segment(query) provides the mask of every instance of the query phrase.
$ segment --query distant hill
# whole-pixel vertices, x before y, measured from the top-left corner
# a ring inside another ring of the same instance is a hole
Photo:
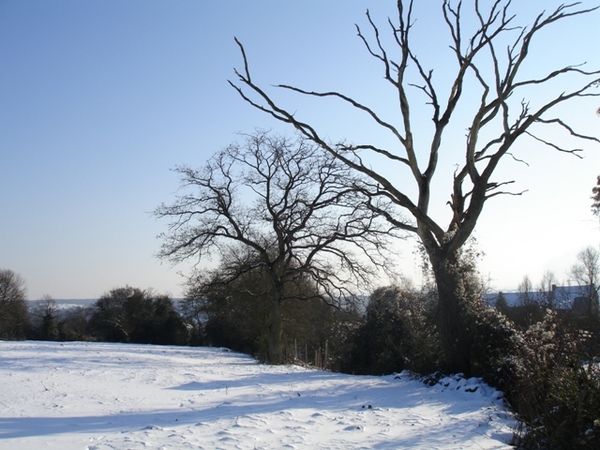
[[[75,307],[85,307],[92,306],[98,299],[93,298],[91,299],[53,299],[60,309],[65,309]],[[31,308],[34,308],[36,305],[44,300],[39,299],[37,300],[27,300]],[[177,298],[172,299],[177,306],[183,299]]]
[[[60,309],[65,309],[75,307],[85,307],[92,306],[98,299],[53,299],[54,301]],[[28,302],[33,309],[36,305],[45,300],[29,300]]]

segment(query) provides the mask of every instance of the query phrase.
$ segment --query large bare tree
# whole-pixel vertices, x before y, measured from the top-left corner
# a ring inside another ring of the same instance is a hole
[[[363,113],[395,141],[391,148],[383,148],[371,142],[349,144],[345,141],[331,142],[325,137],[328,130],[319,130],[317,125],[301,120],[293,107],[284,106],[252,79],[245,48],[236,38],[243,57],[243,70],[236,70],[237,81],[229,81],[247,102],[278,120],[292,125],[302,134],[357,171],[367,176],[378,185],[370,198],[385,197],[397,206],[401,214],[387,216],[393,225],[418,236],[426,251],[434,272],[439,296],[440,332],[449,369],[468,371],[470,358],[468,336],[461,318],[463,297],[458,268],[461,249],[472,234],[485,204],[490,198],[503,194],[520,194],[506,189],[512,180],[495,180],[494,176],[501,161],[514,157],[515,143],[525,136],[554,150],[577,155],[580,149],[552,141],[543,133],[551,127],[563,131],[573,139],[600,142],[597,138],[579,133],[554,112],[562,104],[584,97],[600,95],[594,89],[600,81],[600,70],[588,70],[582,65],[569,65],[555,68],[539,76],[528,75],[525,62],[547,55],[532,56],[532,44],[542,31],[565,19],[593,12],[598,8],[583,9],[580,3],[560,6],[549,13],[542,12],[527,26],[520,26],[511,10],[511,1],[498,0],[488,2],[472,1],[469,9],[461,2],[441,1],[441,13],[448,32],[449,48],[455,62],[453,70],[444,67],[441,77],[434,79],[434,73],[415,52],[412,37],[416,24],[412,0],[397,0],[397,19],[387,21],[393,39],[392,50],[384,42],[381,31],[367,10],[370,37],[357,25],[357,32],[368,53],[380,64],[383,76],[397,100],[397,120],[390,121],[366,104],[338,91],[317,92],[283,84],[277,87],[308,97],[336,99]],[[432,183],[438,173],[440,157],[448,154],[459,161],[445,195],[452,214],[448,222],[436,221],[431,213]],[[425,144],[419,145],[415,133],[432,121],[434,128]],[[414,89],[423,95],[421,102],[431,106],[424,116],[414,103]],[[547,98],[541,102],[530,102],[525,98],[531,90],[543,91]],[[450,134],[451,126],[463,127],[467,127],[464,142]],[[371,167],[369,154],[386,159],[385,167]],[[388,175],[394,165],[402,175],[395,178]],[[406,186],[407,177],[413,180],[412,186]]]
[[[355,287],[368,283],[375,268],[383,264],[382,256],[392,228],[380,215],[367,207],[362,190],[365,186],[346,165],[305,138],[291,139],[259,131],[246,137],[244,144],[233,144],[218,153],[199,171],[185,166],[176,169],[181,176],[182,193],[172,204],[159,206],[154,213],[159,217],[172,219],[168,232],[163,235],[163,245],[159,256],[178,262],[192,258],[204,261],[214,255],[221,261],[218,277],[212,272],[205,281],[232,284],[250,274],[258,275],[261,280],[249,294],[268,299],[270,310],[268,330],[270,363],[281,363],[281,304],[292,295],[295,299],[307,292],[303,287],[306,283],[313,287],[308,292],[314,298],[316,289],[320,297],[329,302],[336,302],[351,295]]]

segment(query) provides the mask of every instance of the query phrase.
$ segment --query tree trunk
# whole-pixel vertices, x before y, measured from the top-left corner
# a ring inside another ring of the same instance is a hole
[[[469,299],[469,295],[463,281],[458,259],[455,255],[449,255],[439,251],[429,255],[436,282],[438,295],[438,321],[439,333],[447,370],[454,373],[461,372],[468,376],[471,370],[471,335],[467,318],[467,311]]]
[[[281,303],[279,298],[271,298],[270,319],[268,329],[268,362],[271,364],[282,364],[282,345],[281,341],[282,331]]]

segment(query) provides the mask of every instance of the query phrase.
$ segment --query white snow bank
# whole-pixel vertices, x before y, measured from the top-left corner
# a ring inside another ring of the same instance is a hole
[[[306,369],[294,366],[269,366],[259,364],[250,357],[220,349],[93,343],[0,342],[0,448],[16,450],[35,449],[82,450],[184,449],[508,449],[514,423],[501,401],[500,394],[476,379],[445,378],[431,388],[406,376],[393,377],[353,376]]]

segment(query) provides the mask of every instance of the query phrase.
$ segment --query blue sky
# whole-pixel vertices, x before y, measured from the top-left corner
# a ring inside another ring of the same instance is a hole
[[[161,244],[155,237],[168,226],[149,214],[160,203],[172,200],[179,183],[171,168],[181,163],[200,167],[211,154],[237,139],[236,133],[259,127],[285,132],[291,131],[245,104],[227,83],[242,60],[232,37],[237,36],[246,47],[255,79],[264,87],[283,82],[311,89],[336,89],[372,104],[377,109],[393,115],[393,97],[382,83],[378,65],[364,51],[353,24],[366,25],[364,13],[368,7],[384,29],[386,16],[393,15],[394,2],[345,1],[140,1],[34,1],[0,0],[0,267],[15,270],[27,281],[29,298],[94,298],[113,288],[127,284],[180,296],[186,265],[174,267],[153,257]],[[522,145],[517,151],[530,164],[506,163],[501,173],[517,180],[516,189],[529,191],[523,196],[498,198],[489,203],[475,234],[485,255],[481,269],[498,289],[514,288],[527,273],[535,284],[545,270],[552,270],[562,281],[580,248],[599,243],[598,222],[589,211],[591,189],[600,170],[600,146],[586,145],[584,161],[532,145]],[[588,62],[590,68],[600,68],[600,13],[568,21],[542,37],[530,64],[533,71],[568,63]],[[281,101],[319,126],[333,139],[382,139],[380,130],[365,123],[361,116],[332,104],[317,103],[289,95],[276,94]],[[439,5],[438,1],[419,2],[416,46],[442,79],[448,61],[444,29],[429,16]],[[600,99],[587,99],[560,112],[585,132],[600,134],[600,118],[594,114]],[[412,243],[398,244],[398,266],[411,277],[418,273]],[[514,6],[525,22],[540,6],[550,9],[559,2],[520,1]],[[444,216],[447,197],[442,174],[436,215]],[[460,149],[443,160],[447,179],[460,155]]]

